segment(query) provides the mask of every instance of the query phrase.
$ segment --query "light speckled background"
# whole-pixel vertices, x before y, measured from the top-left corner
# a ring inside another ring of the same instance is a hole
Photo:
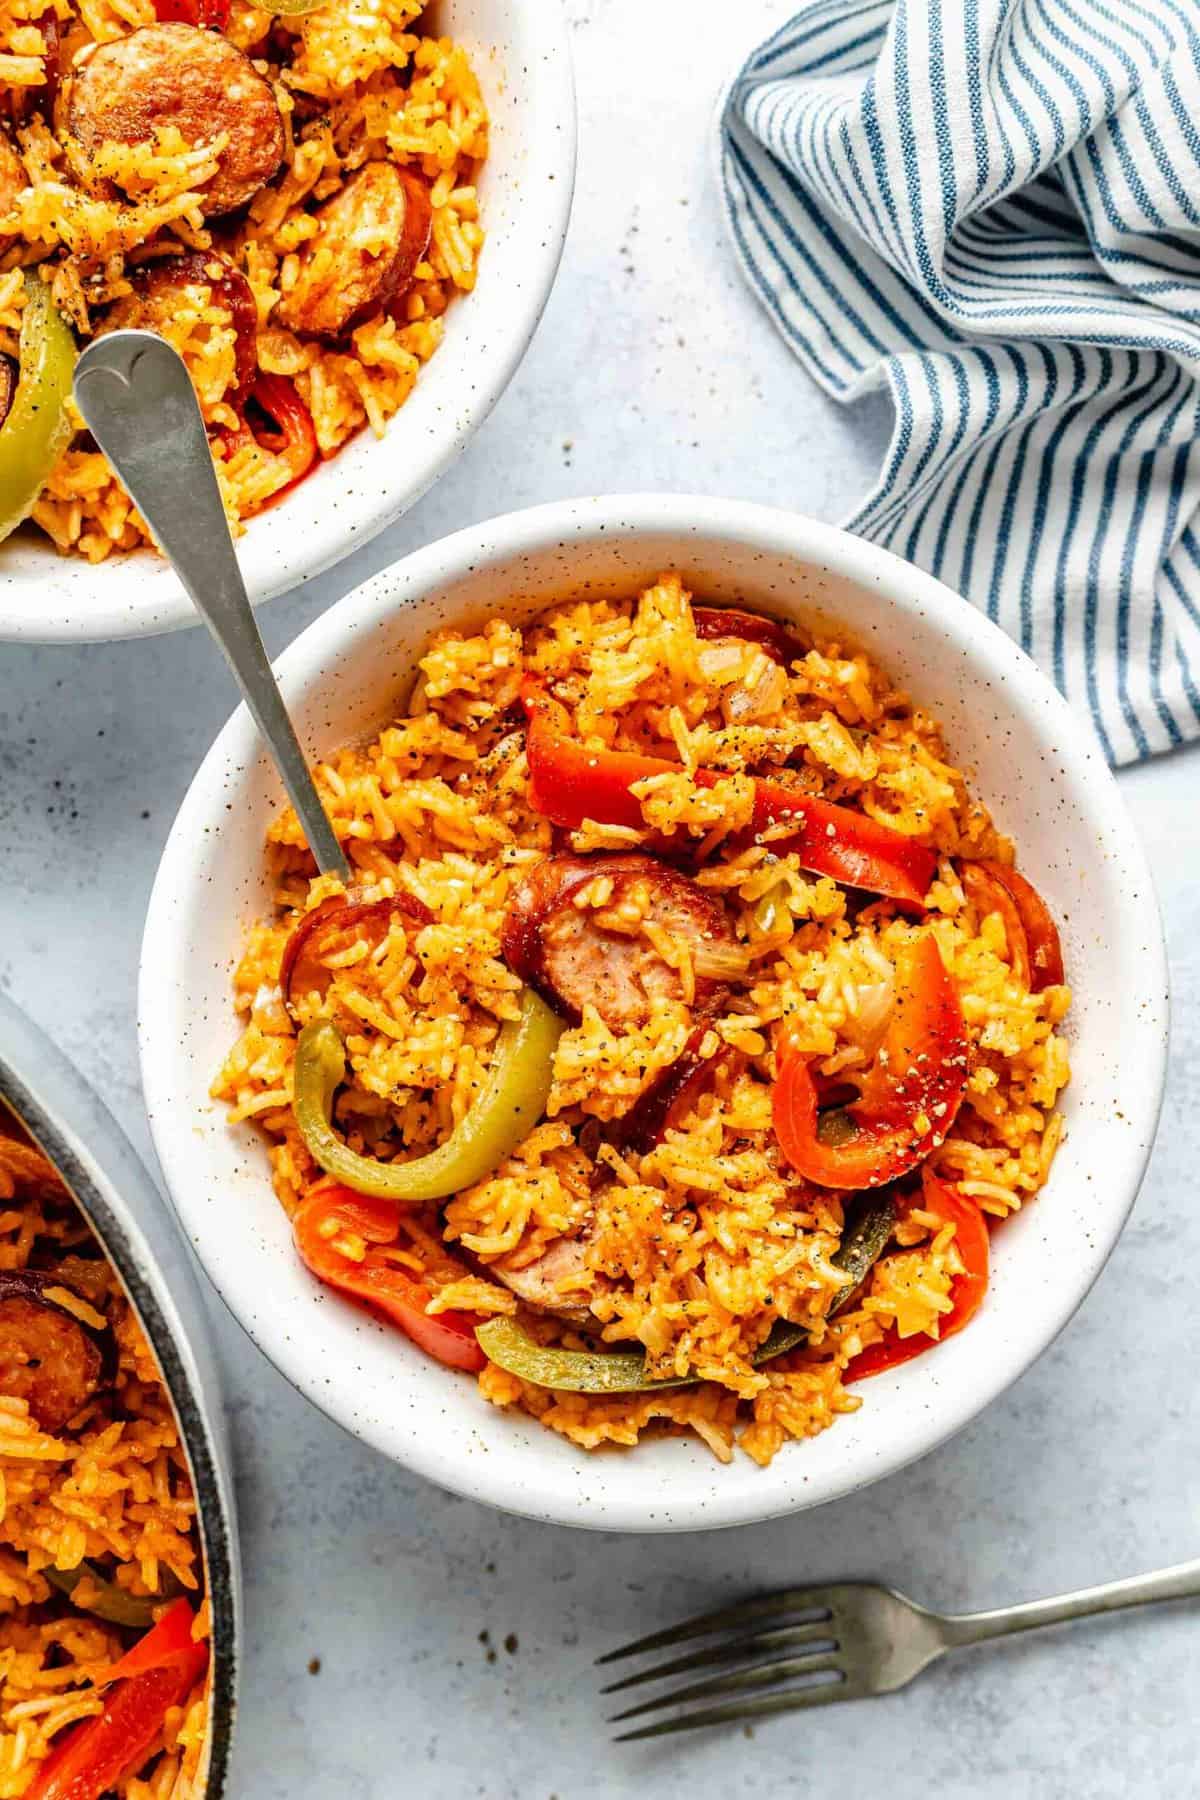
[[[1195,1609],[1173,1608],[967,1655],[899,1697],[737,1733],[675,1740],[668,1749],[607,1749],[591,1656],[686,1611],[782,1581],[877,1573],[933,1604],[980,1608],[1200,1554],[1199,1314],[1188,1273],[1200,1251],[1200,844],[1194,823],[1200,755],[1187,754],[1121,778],[1153,860],[1168,925],[1175,999],[1173,1068],[1158,1152],[1129,1230],[1086,1308],[1040,1364],[968,1432],[915,1468],[839,1506],[760,1528],[680,1539],[592,1537],[517,1521],[447,1497],[365,1452],[295,1397],[224,1315],[218,1317],[239,1466],[249,1636],[235,1800],[460,1800],[579,1800],[640,1790],[665,1799],[884,1788],[890,1796],[1152,1796],[1196,1793]],[[786,16],[789,0],[572,0],[581,109],[581,156],[575,215],[559,284],[524,369],[465,457],[408,519],[302,595],[272,603],[262,618],[273,651],[352,585],[406,550],[471,520],[546,498],[619,488],[693,489],[781,503],[837,519],[867,481],[888,427],[881,403],[842,414],[807,385],[746,293],[723,245],[709,173],[709,125],[715,91],[743,47]],[[231,706],[230,686],[206,640],[195,634],[82,651],[0,649],[0,980],[81,1065],[148,1156],[136,1071],[133,988],[142,917],[159,849],[188,778]]]

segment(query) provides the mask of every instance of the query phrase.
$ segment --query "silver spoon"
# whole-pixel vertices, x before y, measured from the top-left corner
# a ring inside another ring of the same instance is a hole
[[[319,797],[268,660],[235,555],[197,399],[182,358],[165,340],[146,330],[120,330],[95,339],[79,357],[74,378],[75,401],[95,439],[122,482],[221,649],[277,767],[319,868],[348,882],[350,870]]]

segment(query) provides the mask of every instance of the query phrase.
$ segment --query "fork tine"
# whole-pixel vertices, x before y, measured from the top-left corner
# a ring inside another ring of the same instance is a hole
[[[653,1711],[702,1699],[717,1698],[754,1688],[772,1686],[792,1677],[815,1675],[833,1671],[845,1677],[838,1654],[832,1652],[778,1658],[750,1669],[710,1678],[635,1705],[613,1716],[608,1723],[617,1723]]]
[[[828,1616],[803,1625],[764,1632],[714,1645],[663,1664],[657,1664],[609,1684],[600,1690],[602,1694],[610,1694],[639,1685],[702,1668],[804,1643],[821,1642],[834,1643],[833,1626]]]
[[[861,1697],[862,1690],[847,1681],[831,1681],[812,1685],[781,1694],[761,1696],[744,1701],[727,1703],[654,1723],[617,1736],[613,1742],[626,1743],[653,1738],[679,1732],[832,1704]]]
[[[597,1666],[660,1648],[666,1648],[689,1639],[761,1619],[807,1612],[829,1617],[831,1609],[829,1590],[820,1588],[786,1590],[752,1598],[731,1606],[693,1617],[676,1626],[655,1632],[596,1658]]]

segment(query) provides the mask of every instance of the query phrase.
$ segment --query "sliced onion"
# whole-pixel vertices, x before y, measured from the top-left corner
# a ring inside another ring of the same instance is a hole
[[[761,895],[753,910],[753,920],[756,931],[765,938],[771,938],[790,914],[787,905],[790,889],[787,881],[778,881]]]
[[[715,942],[700,944],[693,952],[692,961],[695,973],[704,980],[731,981],[743,977],[750,967],[750,954],[746,947],[739,945],[727,945]]]
[[[856,1012],[847,1016],[844,1028],[845,1034],[863,1049],[873,1049],[882,1035],[895,1002],[895,981],[890,977],[875,983],[864,983],[857,986],[858,1007]]]
[[[697,657],[699,669],[707,680],[714,681],[741,668],[745,661],[747,646],[743,641],[730,638],[711,641],[698,650]]]
[[[775,717],[780,711],[787,696],[788,682],[786,671],[762,652],[766,666],[763,673],[750,688],[742,682],[732,685],[722,697],[722,707],[730,723],[736,725]]]
[[[698,652],[699,667],[706,680],[722,684],[721,707],[728,722],[735,725],[775,716],[780,710],[789,690],[786,669],[767,646],[734,636],[724,638],[711,638]],[[765,665],[757,678],[748,686],[746,679],[756,661]]]

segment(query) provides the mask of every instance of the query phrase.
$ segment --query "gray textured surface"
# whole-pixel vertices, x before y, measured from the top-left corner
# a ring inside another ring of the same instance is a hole
[[[968,1432],[912,1470],[833,1509],[737,1533],[670,1539],[596,1538],[519,1522],[446,1497],[369,1455],[296,1399],[226,1317],[218,1318],[239,1462],[249,1626],[237,1800],[389,1800],[399,1795],[577,1800],[642,1790],[668,1799],[803,1791],[825,1797],[881,1781],[890,1796],[1150,1796],[1196,1792],[1195,1609],[1179,1608],[1038,1638],[946,1665],[900,1697],[730,1735],[676,1741],[669,1750],[608,1750],[589,1660],[599,1651],[690,1609],[782,1580],[879,1573],[933,1604],[987,1606],[1197,1554],[1200,1318],[1188,1274],[1200,1250],[1196,1171],[1200,1155],[1200,847],[1194,823],[1200,756],[1194,752],[1121,778],[1154,863],[1168,925],[1175,997],[1173,1070],[1158,1151],[1129,1231],[1084,1310],[1041,1364]],[[888,425],[880,406],[840,415],[806,384],[742,288],[721,240],[709,174],[708,121],[717,84],[750,37],[787,14],[779,1],[573,0],[583,132],[575,218],[560,282],[528,361],[491,421],[453,471],[401,525],[304,594],[272,604],[262,617],[271,648],[280,648],[326,604],[404,550],[473,519],[552,496],[637,486],[725,492],[839,517],[866,481]],[[142,916],[160,846],[188,777],[232,704],[228,682],[208,644],[197,634],[77,652],[0,649],[0,980],[80,1063],[148,1155],[135,1068],[134,981]]]

